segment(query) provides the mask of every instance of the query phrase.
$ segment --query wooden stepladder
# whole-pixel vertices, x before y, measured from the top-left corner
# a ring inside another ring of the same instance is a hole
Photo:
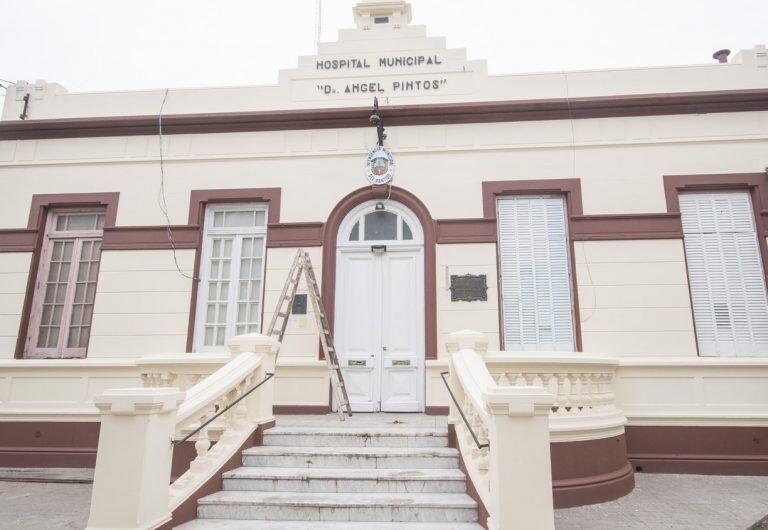
[[[319,331],[321,344],[329,371],[331,384],[337,404],[337,411],[342,422],[346,411],[352,417],[352,412],[328,321],[326,311],[322,301],[318,285],[309,254],[300,248],[297,252],[285,283],[267,333],[270,336],[276,336],[278,341],[278,355],[286,331],[301,277],[305,275],[317,325]]]

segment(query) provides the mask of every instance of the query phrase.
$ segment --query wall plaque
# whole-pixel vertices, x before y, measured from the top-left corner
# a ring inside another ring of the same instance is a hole
[[[293,303],[291,313],[295,315],[307,315],[307,294],[296,294],[293,300]]]
[[[487,286],[486,275],[477,275],[468,274],[464,275],[451,275],[450,279],[451,301],[487,301]]]

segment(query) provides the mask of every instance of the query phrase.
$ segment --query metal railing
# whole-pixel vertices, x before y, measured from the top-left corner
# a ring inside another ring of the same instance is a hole
[[[210,418],[190,433],[180,440],[171,439],[171,443],[174,445],[182,443],[188,440],[229,410],[236,405],[242,400],[265,383],[275,375],[274,373],[267,373],[264,379],[235,400],[226,407],[218,411]]]
[[[441,377],[452,400],[456,406],[459,413],[476,444],[478,449],[489,448],[491,443],[487,442],[482,445],[476,434],[472,428],[462,409],[457,400],[451,389],[449,384],[445,376],[451,372],[446,371],[440,373]]]

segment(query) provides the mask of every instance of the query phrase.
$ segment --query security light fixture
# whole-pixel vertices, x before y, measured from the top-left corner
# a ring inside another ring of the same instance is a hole
[[[378,145],[382,147],[387,136],[385,132],[383,121],[380,112],[379,108],[378,99],[374,96],[374,104],[373,108],[372,113],[369,118],[369,123],[377,128],[378,138]]]
[[[376,203],[375,207],[375,211],[383,211],[385,210],[385,206],[383,202],[380,201]]]

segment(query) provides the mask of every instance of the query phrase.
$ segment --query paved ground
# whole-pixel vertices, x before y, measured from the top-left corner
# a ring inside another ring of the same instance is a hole
[[[0,482],[0,529],[49,530],[73,529],[82,530],[86,526],[90,504],[91,484],[10,482]]]
[[[645,529],[736,529],[745,530],[768,514],[768,477],[748,477],[681,475],[637,474],[635,488],[631,494],[615,501],[596,505],[559,510],[555,513],[557,530],[634,528]]]
[[[636,487],[631,494],[619,500],[603,504],[555,511],[556,530],[645,529],[724,529],[745,530],[768,515],[768,477],[737,477],[681,475],[637,474]],[[84,528],[87,521],[92,485],[79,483],[49,483],[12,481],[19,476],[32,480],[45,479],[40,474],[30,471],[18,472],[0,470],[0,530],[12,529],[51,530]],[[279,416],[278,423],[283,426],[365,427],[376,425],[381,426],[434,427],[441,428],[446,425],[446,417],[417,414],[358,414],[341,424],[336,416]],[[54,479],[90,479],[89,472],[58,470],[51,475]]]
[[[732,529],[744,530],[768,514],[768,477],[735,477],[641,474],[637,478],[637,486],[633,493],[619,500],[598,505],[560,510],[555,514],[557,530],[590,530],[627,528],[640,529]],[[53,530],[84,528],[87,521],[91,488],[90,484],[7,482],[0,482],[0,529]]]

